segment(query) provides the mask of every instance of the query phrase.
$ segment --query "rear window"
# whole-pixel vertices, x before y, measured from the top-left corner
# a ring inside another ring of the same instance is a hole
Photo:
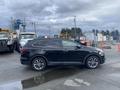
[[[35,46],[43,46],[48,42],[44,40],[36,40],[35,43],[34,41],[32,45]]]
[[[23,46],[26,47],[30,47],[35,41],[34,40],[30,40]]]
[[[35,34],[21,34],[20,37],[20,39],[30,39],[35,38]]]

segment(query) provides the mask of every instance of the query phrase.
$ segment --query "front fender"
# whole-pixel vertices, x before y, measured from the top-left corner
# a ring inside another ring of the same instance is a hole
[[[93,53],[88,54],[84,59],[83,63],[84,65],[88,57],[93,56],[97,56],[101,61],[101,56],[100,58],[99,54],[93,52]]]

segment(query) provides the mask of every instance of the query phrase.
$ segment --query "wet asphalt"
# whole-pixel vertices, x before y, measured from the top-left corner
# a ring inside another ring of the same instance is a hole
[[[102,65],[98,68],[93,70],[87,69],[82,66],[61,66],[49,67],[44,71],[39,72],[35,71],[34,71],[29,67],[21,65],[20,62],[19,57],[20,59],[20,54],[16,52],[14,54],[6,53],[1,53],[0,56],[0,90],[120,90],[120,52],[118,52],[114,46],[113,48],[108,50],[104,50],[106,55],[106,63]]]

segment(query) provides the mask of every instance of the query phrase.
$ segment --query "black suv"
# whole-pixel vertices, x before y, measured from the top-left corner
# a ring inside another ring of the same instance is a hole
[[[56,39],[36,39],[34,40],[30,40],[21,50],[21,63],[25,65],[29,65],[35,70],[39,71],[45,69],[46,66],[53,65],[84,65],[88,68],[93,69],[97,68],[99,65],[104,63],[105,61],[105,57],[104,52],[100,49],[97,48],[84,46],[77,43],[73,41],[68,40]]]

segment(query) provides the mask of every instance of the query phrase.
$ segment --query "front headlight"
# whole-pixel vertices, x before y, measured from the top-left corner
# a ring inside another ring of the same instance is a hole
[[[99,48],[96,48],[97,51],[103,52],[103,50]]]
[[[102,49],[96,48],[96,50],[97,50],[99,55],[104,56],[104,51]]]
[[[104,56],[104,52],[99,51],[99,53],[98,51],[99,55]]]
[[[23,47],[25,44],[25,42],[20,42],[20,45]]]
[[[12,44],[12,40],[8,40],[7,45],[11,45]]]

